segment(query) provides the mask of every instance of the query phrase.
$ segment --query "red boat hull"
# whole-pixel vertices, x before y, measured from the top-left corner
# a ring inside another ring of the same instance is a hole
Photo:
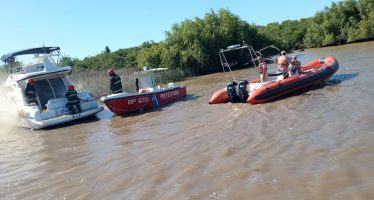
[[[152,109],[156,107],[170,103],[185,96],[186,96],[186,87],[182,86],[170,89],[167,89],[155,92],[143,93],[136,93],[129,95],[121,96],[121,94],[116,96],[104,98],[103,102],[108,108],[110,110],[116,114],[123,114],[130,113],[135,111],[139,111]]]
[[[338,70],[339,66],[337,60],[333,57],[325,57],[327,58],[316,59],[302,66],[302,74],[271,83],[264,85],[253,91],[251,91],[246,103],[255,104],[264,103],[269,101],[280,97],[284,95],[301,89],[312,85],[322,81],[328,78],[334,74]],[[209,104],[225,103],[229,102],[229,97],[226,91],[226,88],[217,91],[210,100]],[[254,83],[259,82],[259,80],[252,80],[248,83]]]

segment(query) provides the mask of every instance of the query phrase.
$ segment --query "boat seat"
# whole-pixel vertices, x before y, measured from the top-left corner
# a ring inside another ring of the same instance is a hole
[[[46,106],[47,106],[47,110],[53,110],[66,106],[67,102],[68,104],[68,99],[66,98],[56,98],[54,99],[49,99]]]

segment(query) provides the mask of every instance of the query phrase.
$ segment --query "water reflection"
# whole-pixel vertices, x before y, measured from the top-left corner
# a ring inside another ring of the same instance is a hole
[[[336,74],[331,77],[327,80],[326,81],[327,84],[336,85],[334,84],[339,84],[344,81],[350,80],[360,75],[359,74],[357,71],[356,73],[342,74]]]

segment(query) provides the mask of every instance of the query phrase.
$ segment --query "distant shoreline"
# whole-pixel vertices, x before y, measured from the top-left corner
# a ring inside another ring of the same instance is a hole
[[[363,39],[350,42],[339,43],[335,44],[326,45],[319,47],[314,47],[298,49],[293,50],[290,52],[298,52],[303,51],[307,49],[323,48],[330,47],[344,46],[345,45],[358,43],[362,43],[374,41],[374,38],[366,38],[368,39]]]

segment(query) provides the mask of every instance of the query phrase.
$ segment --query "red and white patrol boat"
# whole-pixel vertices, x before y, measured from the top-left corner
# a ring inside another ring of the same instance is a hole
[[[108,95],[108,96],[101,97],[101,100],[108,108],[110,110],[116,114],[125,114],[130,113],[136,111],[140,111],[152,109],[157,107],[163,105],[170,103],[179,99],[186,96],[186,87],[169,83],[167,88],[155,87],[147,87],[147,81],[148,85],[154,85],[154,80],[153,76],[147,76],[145,77],[139,78],[139,85],[141,89],[139,89],[138,93],[125,92],[117,94]],[[150,74],[157,70],[148,70],[140,72]]]

